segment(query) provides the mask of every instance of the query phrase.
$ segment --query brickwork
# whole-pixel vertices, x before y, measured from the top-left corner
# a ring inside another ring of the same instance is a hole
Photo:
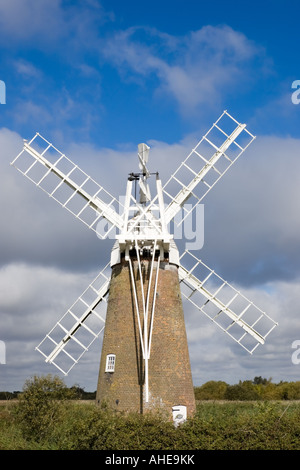
[[[186,405],[189,416],[195,411],[194,393],[190,365],[181,296],[178,278],[177,267],[166,263],[161,263],[159,270],[150,359],[149,360],[149,402],[145,404],[143,391],[144,379],[144,362],[142,356],[136,311],[128,263],[124,262],[112,267],[112,276],[104,335],[96,399],[98,404],[104,401],[112,408],[122,411],[135,411],[144,412],[148,409],[160,408],[170,414],[174,405]],[[150,268],[149,260],[142,260],[142,273],[145,296],[147,292]],[[115,372],[105,372],[106,354],[116,354]],[[140,280],[136,262],[134,272],[138,289],[139,308],[142,313]],[[153,281],[150,299],[150,311],[152,305],[153,297]],[[155,276],[156,267],[152,275]]]

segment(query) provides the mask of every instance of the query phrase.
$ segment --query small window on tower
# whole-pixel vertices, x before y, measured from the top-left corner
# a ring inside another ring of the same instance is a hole
[[[108,354],[106,357],[106,363],[105,372],[114,372],[115,368],[115,363],[116,355],[114,354]]]

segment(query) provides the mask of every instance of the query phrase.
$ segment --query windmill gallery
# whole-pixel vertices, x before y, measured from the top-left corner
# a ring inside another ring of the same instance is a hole
[[[194,209],[253,141],[254,136],[225,110],[165,184],[161,182],[158,172],[151,173],[148,168],[149,148],[145,143],[138,146],[139,171],[128,175],[124,205],[120,202],[39,134],[35,135],[31,141],[25,141],[23,149],[12,163],[19,171],[97,234],[99,238],[106,238],[112,230],[116,231],[110,261],[36,348],[53,365],[66,375],[104,330],[96,401],[99,405],[104,402],[114,410],[143,412],[158,408],[165,411],[176,422],[183,421],[196,410],[182,302],[182,296],[251,354],[259,344],[264,344],[266,338],[277,324],[271,318],[189,251],[179,254],[173,235],[168,230],[168,225],[182,209],[184,214],[181,222],[192,215]],[[97,233],[97,224],[103,217],[110,226],[104,234]],[[139,198],[135,193],[138,184]]]

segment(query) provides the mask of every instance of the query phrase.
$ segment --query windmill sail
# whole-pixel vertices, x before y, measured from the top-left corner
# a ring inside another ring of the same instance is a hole
[[[218,119],[181,164],[164,186],[163,189],[168,205],[165,212],[165,219],[168,224],[182,208],[185,214],[179,225],[191,213],[195,206],[201,202],[206,195],[227,171],[252,142],[256,138],[246,129],[246,125],[238,123],[231,115],[224,111],[222,115]],[[192,204],[192,208],[187,210],[184,206],[188,199]]]
[[[200,260],[186,250],[180,257],[181,265],[178,270],[182,291],[182,295],[239,344],[251,354],[259,344],[264,344],[266,338],[275,327],[277,323],[236,289],[218,275]]]
[[[105,308],[106,298],[109,290],[110,276],[110,266],[108,263],[103,270],[97,276],[83,293],[55,325],[36,348],[45,358],[45,361],[55,365],[62,372],[67,375],[72,368],[80,359],[104,329],[105,319]]]
[[[115,211],[115,206],[120,204],[118,201],[70,160],[39,134],[37,133],[29,143],[24,143],[23,149],[11,164],[16,167],[19,171],[75,216],[91,229],[97,232],[98,237],[106,238],[110,231],[116,226],[120,230],[123,226],[123,218]],[[112,225],[104,234],[97,231],[97,223],[103,217]]]

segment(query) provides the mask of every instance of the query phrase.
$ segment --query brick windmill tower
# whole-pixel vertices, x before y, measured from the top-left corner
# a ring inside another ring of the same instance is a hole
[[[66,375],[105,329],[104,333],[96,400],[99,404],[104,402],[116,410],[143,412],[159,408],[180,421],[195,412],[195,402],[182,303],[183,296],[251,354],[265,339],[277,323],[186,249],[180,256],[169,227],[170,223],[179,213],[183,214],[180,223],[190,216],[197,205],[251,143],[255,137],[225,110],[163,187],[158,173],[150,173],[148,166],[149,147],[145,144],[138,145],[139,171],[128,175],[124,204],[118,201],[52,145],[37,133],[30,142],[24,142],[24,148],[12,163],[17,169],[94,231],[100,238],[115,237],[110,261],[36,348],[50,362]],[[110,227],[103,232],[102,218]]]

